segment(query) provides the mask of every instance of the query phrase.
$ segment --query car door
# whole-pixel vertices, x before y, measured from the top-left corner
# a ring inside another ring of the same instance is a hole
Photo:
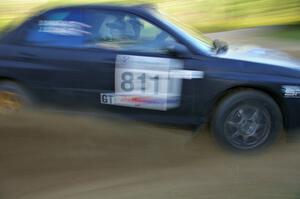
[[[121,113],[135,117],[158,121],[185,122],[193,120],[197,120],[194,109],[195,89],[195,81],[191,81],[193,72],[188,70],[193,60],[187,56],[184,58],[177,58],[169,54],[166,50],[166,46],[177,45],[182,45],[170,34],[151,22],[137,15],[123,11],[94,9],[85,10],[85,13],[91,20],[95,20],[93,27],[97,27],[93,30],[93,37],[89,47],[104,51],[111,52],[99,66],[109,65],[113,67],[114,71],[113,79],[114,83],[104,89],[107,91],[99,93],[100,97],[97,107],[114,112]],[[107,76],[111,77],[111,73]]]

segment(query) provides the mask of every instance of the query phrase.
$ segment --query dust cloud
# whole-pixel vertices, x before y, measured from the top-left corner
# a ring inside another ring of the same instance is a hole
[[[300,198],[300,141],[288,142],[283,138],[271,148],[258,154],[249,154],[245,155],[229,153],[217,146],[207,131],[203,130],[196,138],[189,129],[173,128],[136,122],[121,118],[105,117],[104,115],[94,116],[71,115],[52,113],[22,113],[13,115],[0,116],[0,199],[58,199],[62,198],[83,199],[122,199],[176,199],[223,198],[221,199],[243,198],[247,199],[252,198],[276,198]]]

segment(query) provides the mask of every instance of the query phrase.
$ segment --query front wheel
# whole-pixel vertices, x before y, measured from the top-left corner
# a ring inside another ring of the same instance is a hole
[[[267,147],[273,143],[279,135],[282,125],[282,117],[280,109],[274,100],[263,92],[251,90],[237,92],[232,94],[222,100],[217,108],[212,121],[212,126],[213,132],[217,140],[223,145],[232,149],[242,151],[249,151]]]

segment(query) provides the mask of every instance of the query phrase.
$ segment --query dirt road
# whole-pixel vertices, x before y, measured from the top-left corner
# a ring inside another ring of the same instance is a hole
[[[300,198],[300,142],[288,143],[281,141],[275,147],[261,154],[241,155],[227,153],[217,147],[209,136],[207,132],[203,132],[196,140],[192,140],[191,132],[187,130],[143,124],[121,119],[89,118],[77,116],[71,118],[66,116],[50,114],[23,114],[0,117],[0,199],[58,199],[62,198],[83,199],[118,199],[144,199],[165,199],[234,198],[260,198],[264,199],[269,198]]]

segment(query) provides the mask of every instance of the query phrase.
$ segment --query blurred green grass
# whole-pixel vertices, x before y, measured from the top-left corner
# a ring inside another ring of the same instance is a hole
[[[300,24],[300,0],[287,0],[283,1],[277,0],[184,0],[127,0],[116,0],[108,2],[107,0],[70,0],[66,1],[60,0],[8,0],[0,2],[0,29],[11,22],[17,23],[38,10],[53,7],[60,5],[72,4],[101,3],[107,3],[122,4],[126,5],[130,4],[151,3],[156,5],[158,9],[167,14],[174,17],[186,24],[193,26],[202,32],[213,32],[236,29],[263,26],[281,25],[296,24]],[[299,31],[298,30],[288,33],[277,33],[279,34],[293,38],[298,38]]]
[[[271,38],[272,37],[280,39],[297,40],[300,40],[300,25],[296,25],[298,26],[282,26],[279,30],[275,31],[271,34]]]

